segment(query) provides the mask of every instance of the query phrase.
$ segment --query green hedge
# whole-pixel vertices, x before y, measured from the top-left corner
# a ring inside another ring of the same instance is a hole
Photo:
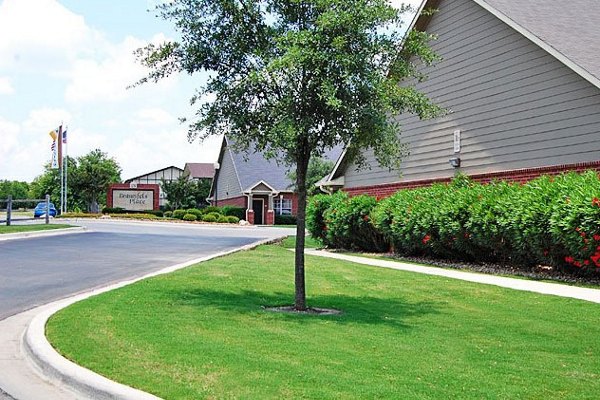
[[[178,209],[176,210],[174,210],[172,214],[172,217],[178,219],[183,219],[186,214],[188,214],[186,210]]]
[[[227,223],[234,224],[238,224],[240,220],[241,219],[236,216],[232,215],[228,216],[225,216],[226,220]]]
[[[554,177],[541,177],[523,185],[500,182],[482,185],[461,176],[449,184],[438,184],[430,187],[401,191],[378,202],[373,197],[365,196],[347,197],[343,192],[331,196],[319,195],[312,198],[307,209],[307,226],[312,236],[321,239],[328,247],[376,251],[382,251],[390,247],[397,253],[407,255],[424,255],[465,260],[504,262],[520,266],[551,265],[562,269],[600,271],[600,180],[596,172],[590,171],[583,174],[570,173]]]
[[[275,221],[274,221],[276,225],[296,225],[297,221],[297,220],[296,216],[290,215],[275,215]]]
[[[238,218],[238,220],[245,219],[246,217],[246,209],[241,207],[231,206],[224,206],[220,208],[220,213],[225,216],[234,216]]]
[[[202,221],[207,222],[217,222],[218,220],[218,219],[213,213],[209,213],[211,214],[204,215],[202,219]]]
[[[195,215],[197,220],[200,220],[202,217],[204,213],[202,210],[194,208],[193,208],[185,210],[186,214],[190,214]]]
[[[195,221],[199,218],[194,214],[190,213],[188,213],[184,215],[182,219],[185,221]]]
[[[124,209],[125,208],[116,207],[104,207],[102,210],[102,214],[111,214],[126,213],[129,212]]]

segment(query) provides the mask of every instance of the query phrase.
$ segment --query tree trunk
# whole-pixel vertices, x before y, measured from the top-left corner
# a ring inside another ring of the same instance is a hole
[[[304,268],[305,232],[305,221],[307,200],[306,179],[310,154],[302,154],[298,157],[297,162],[296,184],[298,192],[297,227],[296,233],[295,256],[295,309],[299,311],[306,310],[305,272]]]

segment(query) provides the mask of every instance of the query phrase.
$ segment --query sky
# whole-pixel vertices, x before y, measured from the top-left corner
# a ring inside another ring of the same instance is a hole
[[[78,157],[98,148],[114,158],[122,168],[122,178],[126,179],[174,165],[183,168],[186,162],[215,162],[221,138],[213,137],[201,143],[187,140],[187,126],[179,122],[180,117],[192,117],[195,111],[188,102],[201,82],[199,76],[174,75],[156,84],[150,83],[130,89],[126,88],[147,75],[148,71],[135,60],[134,50],[150,42],[158,43],[177,37],[170,23],[158,18],[152,10],[159,0],[0,0],[0,179],[30,181],[43,172],[44,165],[50,161],[52,140],[48,133],[62,124],[68,131],[68,156]],[[404,0],[404,3],[418,4],[422,0]]]

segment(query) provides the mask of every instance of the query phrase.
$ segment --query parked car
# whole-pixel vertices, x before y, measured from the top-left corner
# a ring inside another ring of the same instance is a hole
[[[41,202],[36,205],[36,206],[34,210],[34,218],[38,218],[45,215],[46,213],[46,204],[45,202]],[[49,209],[49,216],[54,217],[56,217],[57,213],[57,211],[53,203],[49,203],[48,207]]]

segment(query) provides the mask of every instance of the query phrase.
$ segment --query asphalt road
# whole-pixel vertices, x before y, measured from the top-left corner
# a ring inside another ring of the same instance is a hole
[[[137,276],[169,266],[266,239],[294,233],[291,229],[257,227],[241,228],[237,227],[229,228],[176,224],[130,223],[91,221],[77,221],[72,224],[87,226],[88,231],[84,233],[52,237],[15,240],[0,242],[0,320],[42,304],[93,288]]]

